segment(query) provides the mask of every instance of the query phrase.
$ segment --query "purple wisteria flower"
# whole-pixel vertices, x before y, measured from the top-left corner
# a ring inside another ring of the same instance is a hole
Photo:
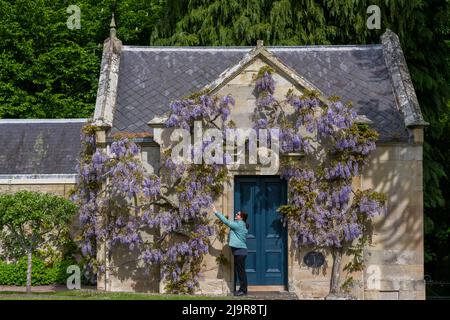
[[[256,82],[256,86],[257,90],[262,91],[266,91],[272,94],[274,93],[275,89],[275,83],[272,76],[271,76],[270,72],[266,71],[265,71],[262,77],[258,78]]]
[[[281,176],[289,183],[289,205],[280,208],[284,223],[288,223],[294,234],[294,242],[297,246],[306,245],[333,247],[341,247],[346,243],[350,243],[363,235],[365,218],[360,215],[371,218],[380,213],[381,200],[369,200],[369,197],[352,196],[352,179],[359,174],[366,157],[375,149],[375,140],[361,138],[355,126],[356,114],[352,108],[338,100],[328,103],[321,102],[314,93],[306,93],[302,96],[295,95],[293,91],[289,91],[284,102],[279,102],[273,97],[274,83],[270,73],[265,73],[255,85],[258,92],[256,103],[254,128],[263,127],[269,122],[280,125],[280,153],[301,152],[306,156],[296,164],[288,160],[281,169]],[[293,107],[294,114],[287,114],[283,109],[277,107],[287,104]]]
[[[143,192],[146,196],[150,197],[154,197],[160,194],[161,182],[159,177],[157,176],[152,176],[154,177],[147,178],[144,180],[143,187]]]

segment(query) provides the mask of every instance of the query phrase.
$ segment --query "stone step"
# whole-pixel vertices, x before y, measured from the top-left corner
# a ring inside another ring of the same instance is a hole
[[[281,291],[249,291],[247,297],[247,298],[259,300],[298,300],[298,297],[295,292]]]

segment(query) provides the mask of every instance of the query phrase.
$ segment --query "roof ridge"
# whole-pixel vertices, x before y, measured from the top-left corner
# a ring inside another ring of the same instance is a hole
[[[248,51],[254,48],[254,46],[149,46],[127,45],[122,46],[122,51],[201,51]],[[381,50],[382,46],[381,44],[362,44],[360,45],[318,45],[296,46],[265,46],[265,48],[271,51],[312,51],[325,50],[329,51],[350,50],[364,50],[376,48]]]

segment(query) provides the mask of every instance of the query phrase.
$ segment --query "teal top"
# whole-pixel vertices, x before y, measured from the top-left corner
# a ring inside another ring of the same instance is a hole
[[[230,227],[229,244],[230,247],[239,248],[243,248],[247,249],[246,240],[248,232],[246,225],[246,223],[242,220],[235,221],[231,221],[224,217],[220,212],[216,211],[215,214],[224,224]]]

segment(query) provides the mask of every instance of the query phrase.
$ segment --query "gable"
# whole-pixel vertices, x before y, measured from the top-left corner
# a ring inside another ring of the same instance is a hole
[[[224,81],[214,81],[211,88],[212,92],[222,96],[231,95],[235,100],[235,106],[231,108],[230,119],[236,124],[238,128],[250,128],[254,125],[251,119],[255,109],[256,103],[255,84],[255,80],[261,68],[269,66],[274,70],[273,77],[275,84],[275,88],[274,97],[279,101],[283,101],[288,90],[293,90],[295,94],[300,95],[305,89],[310,90],[318,90],[315,86],[309,85],[305,88],[302,84],[298,83],[295,78],[291,77],[278,68],[261,57],[257,56],[237,70],[232,70],[232,75],[228,78],[225,74],[218,79]],[[293,110],[285,110],[289,113],[294,111]],[[284,107],[289,109],[289,106]]]
[[[281,60],[271,53],[262,45],[262,41],[258,41],[258,45],[247,53],[241,61],[235,65],[228,68],[218,78],[204,88],[208,89],[213,94],[226,84],[242,74],[243,72],[251,74],[253,79],[256,76],[254,71],[258,72],[263,66],[269,66],[290,83],[294,87],[302,91],[304,90],[315,91],[322,95],[322,93],[316,86],[300,75]],[[243,85],[250,85],[244,82]],[[255,64],[259,65],[255,69]]]

